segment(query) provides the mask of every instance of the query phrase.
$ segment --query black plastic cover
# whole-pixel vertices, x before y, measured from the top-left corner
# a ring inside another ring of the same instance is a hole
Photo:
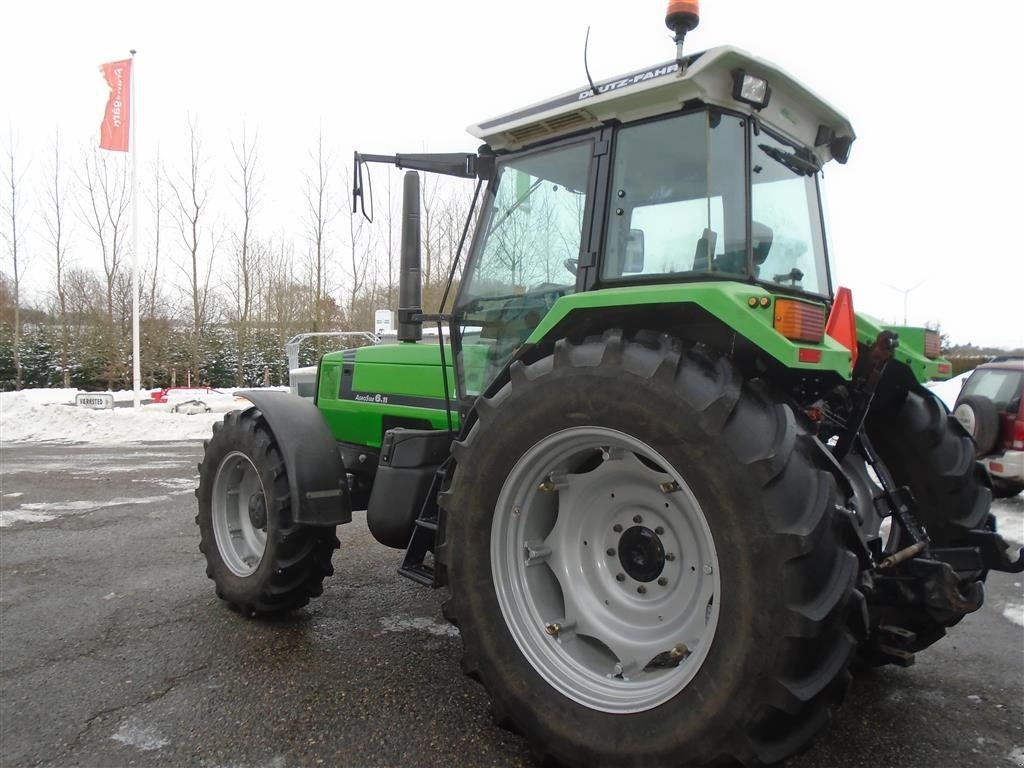
[[[413,528],[430,488],[437,466],[429,465],[418,467],[391,467],[382,463],[378,469],[368,503],[366,520],[369,530],[377,541],[389,547],[403,549],[408,545]]]
[[[245,391],[239,393],[261,411],[276,440],[283,458],[291,492],[291,505],[294,522],[305,525],[332,526],[350,522],[352,514],[345,468],[340,456],[337,443],[317,407],[307,400],[287,392],[271,391]]]
[[[401,468],[413,468],[427,466],[439,466],[448,456],[455,435],[445,430],[417,430],[397,427],[385,432],[378,466],[389,466]]]

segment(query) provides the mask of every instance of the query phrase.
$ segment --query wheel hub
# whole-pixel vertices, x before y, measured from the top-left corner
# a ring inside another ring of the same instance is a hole
[[[241,451],[232,451],[222,459],[216,471],[211,496],[211,515],[214,534],[220,556],[225,565],[236,577],[245,578],[255,573],[261,562],[267,545],[268,513],[265,490],[258,470],[250,457]]]
[[[665,552],[663,544],[654,531],[644,526],[636,525],[625,531],[619,541],[618,552],[621,565],[626,574],[636,581],[645,583],[652,582],[660,576],[665,567]]]
[[[256,492],[249,497],[248,506],[248,513],[250,522],[254,528],[265,531],[267,524],[267,512],[265,500],[262,492]]]

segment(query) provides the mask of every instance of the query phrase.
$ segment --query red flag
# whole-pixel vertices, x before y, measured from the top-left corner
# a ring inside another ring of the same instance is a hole
[[[130,84],[132,59],[101,64],[100,70],[111,89],[101,127],[100,148],[115,151],[129,152]]]

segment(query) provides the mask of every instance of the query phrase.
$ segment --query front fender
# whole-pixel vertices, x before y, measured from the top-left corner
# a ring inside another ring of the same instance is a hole
[[[291,494],[291,505],[294,522],[305,525],[332,526],[350,522],[352,513],[346,471],[338,450],[337,443],[316,406],[304,399],[287,392],[269,391],[246,391],[237,393],[253,404],[262,413],[283,457]]]

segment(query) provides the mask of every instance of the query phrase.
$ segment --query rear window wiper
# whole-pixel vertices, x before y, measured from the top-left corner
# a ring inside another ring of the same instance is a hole
[[[801,157],[794,153],[786,153],[779,149],[768,144],[759,144],[758,147],[767,155],[789,169],[801,175],[813,176],[819,172],[820,168],[814,162]]]

